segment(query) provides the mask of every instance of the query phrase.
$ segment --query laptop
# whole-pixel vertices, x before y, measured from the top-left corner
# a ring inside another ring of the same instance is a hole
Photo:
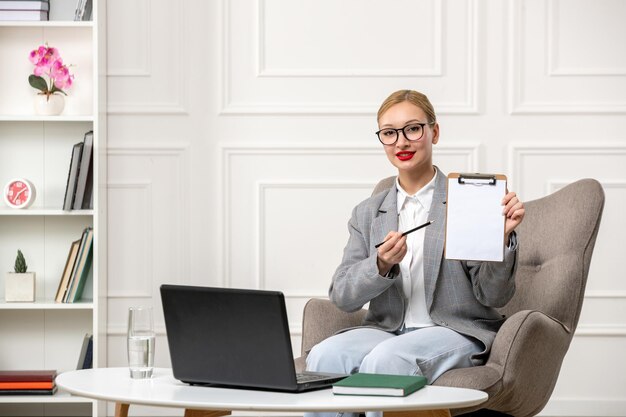
[[[165,284],[160,287],[166,329],[174,377],[183,383],[292,392],[301,392],[328,387],[347,376],[339,374],[324,374],[309,372],[296,376],[284,297],[282,292],[254,290],[174,285]]]

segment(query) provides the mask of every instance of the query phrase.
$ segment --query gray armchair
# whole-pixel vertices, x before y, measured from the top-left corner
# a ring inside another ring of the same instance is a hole
[[[563,359],[568,349],[579,319],[589,267],[604,205],[604,193],[600,184],[590,178],[573,183],[546,197],[525,203],[526,216],[517,231],[520,244],[516,277],[516,295],[500,312],[508,318],[497,333],[489,358],[483,366],[448,371],[435,381],[434,385],[461,387],[483,390],[489,394],[488,401],[478,407],[454,410],[451,414],[532,416],[538,414],[548,401],[555,386]],[[305,307],[303,321],[302,356],[296,359],[296,367],[304,369],[306,354],[313,346],[341,329],[360,324],[366,311],[346,313],[339,310],[327,300],[311,299]],[[387,178],[377,185],[374,193],[390,187],[393,179]]]

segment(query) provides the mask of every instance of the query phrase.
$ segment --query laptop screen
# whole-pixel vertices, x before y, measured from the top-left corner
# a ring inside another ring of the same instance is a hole
[[[172,285],[161,285],[161,293],[165,322],[174,377],[184,382],[190,383],[291,390],[296,385],[295,370],[283,293],[268,291]]]

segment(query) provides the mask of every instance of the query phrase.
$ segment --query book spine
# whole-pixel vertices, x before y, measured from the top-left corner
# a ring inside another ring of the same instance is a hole
[[[0,20],[13,21],[47,21],[49,18],[48,11],[30,10],[0,10]]]
[[[74,145],[72,152],[72,156],[69,169],[65,195],[63,207],[63,210],[71,210],[75,192],[76,188],[78,169],[80,165],[80,160],[82,152],[83,143],[81,142]]]
[[[0,389],[52,389],[55,383],[52,382],[0,382]]]
[[[5,390],[0,390],[0,396],[3,395],[51,395],[56,394],[57,388],[56,386],[51,389],[33,389],[13,390],[9,389]]]
[[[65,303],[72,302],[70,297],[72,289],[77,283],[78,278],[79,280],[78,270],[80,267],[81,258],[86,254],[86,244],[89,231],[92,228],[86,228],[83,232],[80,243],[77,255],[72,273],[68,283],[66,292],[64,296],[63,301]]]
[[[92,169],[93,143],[93,132],[89,131],[85,135],[83,143],[82,153],[80,167],[78,173],[78,177],[75,195],[74,196],[72,208],[75,209],[83,209],[83,202],[88,180],[92,177],[89,174]]]
[[[78,301],[82,298],[82,294],[84,289],[85,283],[87,281],[89,273],[91,269],[92,259],[92,245],[91,242],[88,250],[87,257],[80,271],[80,275],[78,283],[74,292],[72,296],[72,302]]]
[[[53,381],[57,374],[55,370],[33,370],[31,371],[0,371],[0,382],[49,382]]]
[[[71,303],[79,300],[78,299],[77,294],[80,288],[81,296],[83,289],[91,264],[91,257],[93,237],[93,229],[89,227],[85,229],[84,238],[81,244],[80,254],[76,262],[76,267],[73,273],[72,281],[71,285],[68,289],[68,294],[65,302]]]
[[[60,280],[55,297],[55,302],[59,303],[63,301],[63,298],[66,291],[69,278],[74,267],[76,257],[80,240],[78,241],[74,241],[70,246],[70,248],[64,269]]]
[[[82,365],[82,369],[91,369],[93,366],[93,335],[91,335],[89,339],[88,345],[86,353],[83,364]]]
[[[7,11],[12,10],[23,11],[27,10],[44,11],[49,11],[49,1],[34,1],[14,0],[16,1],[8,0],[2,0],[0,3],[0,10],[3,10]]]

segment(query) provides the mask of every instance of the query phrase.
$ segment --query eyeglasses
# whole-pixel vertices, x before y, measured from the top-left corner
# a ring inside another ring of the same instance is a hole
[[[415,141],[421,139],[424,133],[424,125],[432,125],[436,122],[430,122],[428,123],[412,123],[399,129],[389,128],[382,129],[376,132],[375,132],[380,142],[384,145],[390,146],[395,144],[399,137],[399,132],[402,131],[405,138],[410,141]]]

